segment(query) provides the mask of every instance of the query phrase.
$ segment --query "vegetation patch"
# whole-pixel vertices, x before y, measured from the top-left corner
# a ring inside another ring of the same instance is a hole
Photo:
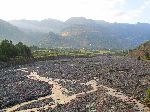
[[[149,89],[146,91],[147,95],[145,101],[146,105],[150,108],[150,89]]]
[[[0,61],[6,62],[11,61],[18,60],[22,60],[27,58],[31,58],[32,55],[31,52],[30,48],[22,43],[23,42],[19,42],[19,43],[15,45],[11,42],[13,41],[5,40],[3,40],[0,44]]]

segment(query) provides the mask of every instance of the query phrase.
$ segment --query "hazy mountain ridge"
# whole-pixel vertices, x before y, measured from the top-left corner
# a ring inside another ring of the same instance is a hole
[[[26,35],[24,36],[17,36],[20,34],[14,33],[17,37],[11,36],[13,35],[7,37],[8,39],[24,41],[24,37],[25,37],[26,40],[32,44],[40,45],[42,47],[65,47],[76,48],[80,48],[85,47],[83,48],[100,49],[106,48],[109,49],[131,49],[136,47],[142,43],[147,40],[150,40],[150,34],[149,30],[150,28],[150,24],[144,23],[131,24],[125,23],[109,23],[104,21],[98,20],[87,19],[83,17],[73,17],[64,22],[58,20],[52,19],[46,19],[41,21],[33,20],[16,20],[10,21],[11,24],[7,23],[10,25],[12,24],[16,26],[15,28],[24,33]],[[2,28],[3,26],[4,25],[0,25]],[[12,32],[15,32],[15,31],[12,30]]]
[[[62,27],[64,26],[64,23],[58,20],[52,19],[46,19],[41,21],[33,20],[15,20],[9,21],[10,23],[16,26],[21,29],[25,30],[29,30],[33,32],[41,32],[48,33],[50,31],[55,32],[59,32]]]
[[[25,33],[19,29],[15,26],[14,26],[7,22],[2,20],[0,20],[0,40],[4,39],[8,39],[14,41],[12,42],[17,42],[22,41],[27,42],[27,38],[25,37],[27,37],[26,33]]]

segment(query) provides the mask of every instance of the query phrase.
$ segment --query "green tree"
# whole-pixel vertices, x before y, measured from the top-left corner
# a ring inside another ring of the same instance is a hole
[[[0,44],[0,61],[8,61],[13,58],[17,58],[15,57],[19,58],[17,57],[18,55],[21,59],[22,56],[22,58],[27,57],[27,58],[32,56],[30,48],[22,43],[23,42],[19,42],[19,43],[15,45],[11,42],[13,41],[6,40],[3,40]]]
[[[1,50],[0,51],[1,55],[2,55],[9,58],[14,58],[17,54],[15,47],[12,43],[12,41],[4,40],[3,40],[0,45]]]
[[[30,48],[25,45],[21,42],[20,42],[14,46],[16,47],[18,56],[29,57],[31,57],[31,52]]]

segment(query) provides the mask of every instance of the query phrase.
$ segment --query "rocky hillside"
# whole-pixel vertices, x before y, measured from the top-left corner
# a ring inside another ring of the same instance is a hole
[[[129,56],[138,57],[145,57],[147,55],[148,56],[149,55],[150,57],[150,40],[146,42],[145,43],[140,45],[140,46],[133,50],[129,52]]]
[[[54,33],[61,39],[58,39],[58,41],[53,41],[52,38],[55,38],[50,35],[43,39],[48,41],[45,43],[58,43],[59,45],[59,47],[65,47],[82,48],[101,49],[105,48],[110,49],[131,49],[135,48],[142,43],[150,39],[150,34],[148,30],[150,27],[150,25],[148,24],[139,23],[137,24],[128,24],[114,23],[110,23],[103,21],[98,21],[89,19],[81,18],[71,18],[65,22],[65,26],[64,27],[59,33]],[[56,47],[55,44],[48,45],[55,47]],[[61,40],[61,43],[57,42]],[[44,44],[40,44],[44,46],[46,45]]]

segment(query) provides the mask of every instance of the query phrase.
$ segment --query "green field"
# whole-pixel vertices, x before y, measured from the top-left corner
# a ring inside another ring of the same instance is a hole
[[[68,50],[64,49],[66,50],[54,49],[50,49],[48,50],[36,50],[32,52],[33,57],[35,58],[42,57],[57,56],[88,56],[86,57],[90,56],[89,57],[98,55],[99,54],[112,54],[114,53],[109,50],[86,50],[82,49],[78,50],[74,50],[66,49]]]

